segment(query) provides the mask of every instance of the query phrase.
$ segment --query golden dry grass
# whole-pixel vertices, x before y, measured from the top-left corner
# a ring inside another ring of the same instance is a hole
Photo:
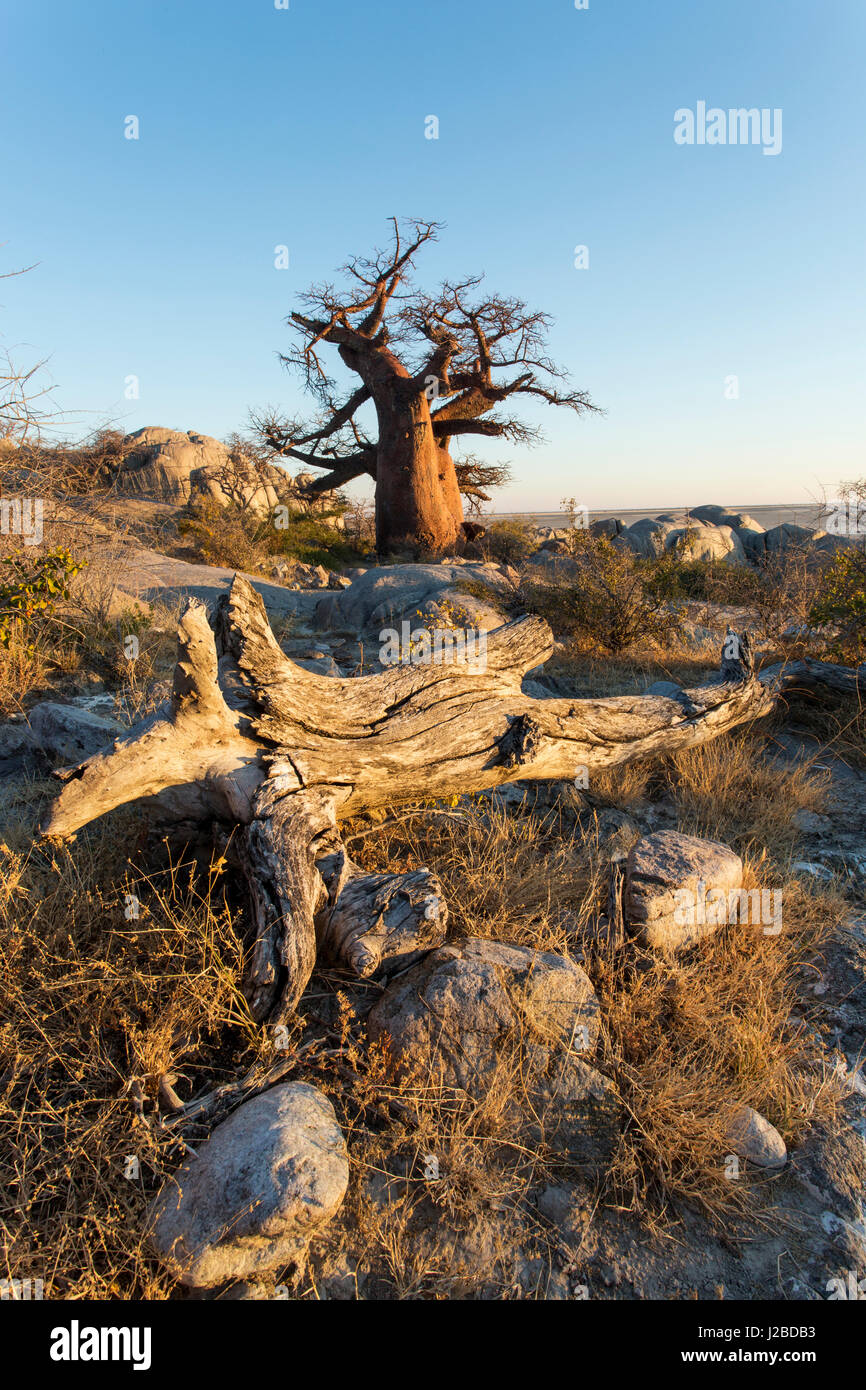
[[[180,601],[172,605],[155,605],[146,617],[131,609],[106,620],[85,605],[63,604],[43,623],[13,628],[8,648],[0,647],[0,718],[24,713],[41,699],[55,699],[107,689],[115,694],[120,718],[130,724],[149,713],[163,700],[176,658],[176,632]],[[127,657],[124,642],[131,635],[137,638],[138,651],[133,660]]]
[[[803,1015],[799,966],[817,953],[849,909],[844,896],[833,888],[820,888],[787,871],[788,821],[792,807],[822,805],[823,781],[816,773],[792,773],[779,800],[775,782],[755,773],[746,798],[736,776],[725,780],[728,769],[748,770],[751,735],[744,734],[745,751],[720,748],[715,758],[693,759],[678,770],[684,797],[680,829],[707,834],[719,832],[754,846],[762,826],[781,858],[754,848],[746,866],[745,886],[782,890],[784,931],[776,938],[750,926],[730,926],[676,961],[644,954],[638,970],[634,952],[617,952],[595,944],[591,928],[602,906],[607,877],[596,839],[551,834],[551,819],[468,812],[463,819],[400,819],[364,848],[370,867],[382,867],[385,859],[424,862],[438,874],[455,909],[455,931],[586,957],[586,965],[603,1002],[605,1033],[600,1065],[617,1081],[630,1118],[610,1175],[612,1197],[656,1220],[671,1200],[685,1200],[719,1221],[755,1209],[756,1192],[748,1181],[732,1184],[724,1176],[725,1131],[736,1108],[745,1102],[764,1112],[789,1141],[796,1143],[817,1118],[829,1118],[834,1104],[832,1088],[814,1082],[817,1046]],[[701,770],[720,779],[717,799],[709,781],[705,808],[695,780]]]
[[[745,729],[676,755],[665,762],[660,773],[667,791],[676,801],[681,831],[731,843],[740,852],[755,846],[771,854],[783,855],[795,845],[798,833],[791,820],[798,810],[822,811],[826,808],[829,780],[827,772],[809,764],[782,765],[771,760],[762,731]]]
[[[771,937],[752,925],[729,925],[675,962],[646,956],[639,971],[623,955],[598,957],[594,974],[607,1022],[611,1063],[632,1116],[611,1174],[611,1181],[631,1207],[639,1212],[677,1198],[688,1201],[719,1221],[761,1212],[756,1193],[748,1183],[730,1181],[725,1173],[726,1129],[738,1106],[746,1102],[768,1117],[790,1145],[799,1142],[816,1119],[830,1120],[836,1103],[834,1088],[823,1080],[815,1040],[804,1014],[799,968],[829,939],[847,909],[842,895],[773,870],[766,861],[746,866],[745,885],[779,889],[783,896],[783,932]]]
[[[822,1080],[817,1051],[798,974],[848,908],[840,892],[808,884],[790,873],[795,809],[823,809],[827,784],[818,768],[784,768],[767,760],[767,734],[757,726],[653,766],[620,769],[592,781],[592,800],[633,809],[660,797],[675,805],[680,829],[725,840],[746,856],[748,883],[784,891],[784,931],[774,938],[748,927],[728,927],[675,962],[598,946],[592,930],[604,905],[608,870],[592,824],[585,836],[570,813],[504,813],[482,797],[451,808],[402,809],[375,826],[359,822],[344,827],[351,854],[371,870],[426,865],[441,877],[450,906],[452,936],[476,935],[582,958],[602,1001],[605,1021],[597,1062],[616,1082],[628,1117],[607,1181],[594,1200],[635,1212],[650,1231],[683,1202],[717,1225],[772,1219],[762,1183],[724,1179],[725,1128],[737,1104],[752,1103],[796,1145],[816,1120],[832,1118],[833,1092]],[[0,1223],[2,1277],[43,1277],[49,1297],[165,1298],[173,1284],[141,1248],[142,1217],[152,1192],[208,1128],[162,1126],[159,1079],[173,1073],[182,1100],[248,1075],[264,1078],[273,1060],[273,1039],[249,1019],[241,991],[244,925],[226,897],[224,876],[176,868],[144,879],[131,867],[139,828],[132,813],[113,815],[66,850],[30,849],[36,810],[47,788],[24,784],[6,799],[7,841],[0,864],[0,1119],[3,1190]],[[308,1001],[291,1030],[282,1075],[318,1084],[331,1096],[350,1145],[349,1197],[335,1223],[314,1241],[310,1261],[284,1273],[294,1295],[316,1298],[322,1276],[342,1259],[374,1272],[382,1296],[407,1298],[512,1297],[515,1257],[536,1255],[541,1273],[531,1296],[543,1297],[554,1246],[527,1199],[568,1167],[561,1153],[538,1136],[539,1120],[526,1093],[518,1039],[501,1054],[479,1099],[448,1089],[429,1058],[398,1070],[386,1046],[371,1044],[345,999],[335,1022],[326,1023]],[[422,1174],[425,1154],[437,1155],[442,1178],[429,1184]],[[141,898],[141,917],[124,917],[127,892]],[[137,1181],[123,1176],[130,1153],[142,1165]],[[313,993],[338,989],[341,980],[322,975]]]
[[[147,1196],[184,1155],[175,1135],[160,1130],[154,1106],[160,1077],[170,1070],[218,1083],[255,1050],[256,1035],[238,991],[242,950],[231,915],[214,894],[195,888],[182,872],[148,885],[123,876],[111,835],[82,840],[74,849],[24,855],[4,846],[0,866],[0,977],[4,982],[0,1023],[0,1159],[2,1178],[0,1261],[3,1277],[44,1278],[46,1297],[166,1297],[170,1283],[141,1249],[140,1229]],[[127,1092],[131,1084],[150,1111],[146,1124]],[[127,920],[128,893],[141,898],[141,916]],[[138,1158],[140,1177],[124,1177],[130,1154]]]

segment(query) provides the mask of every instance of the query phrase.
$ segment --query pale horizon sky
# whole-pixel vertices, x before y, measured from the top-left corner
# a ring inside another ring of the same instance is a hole
[[[222,437],[245,426],[249,410],[271,405],[301,411],[303,392],[276,360],[290,340],[284,320],[303,290],[385,239],[391,214],[444,221],[440,240],[418,259],[419,284],[484,270],[490,287],[555,315],[550,352],[608,413],[601,420],[538,407],[525,413],[547,436],[535,449],[489,440],[475,452],[511,464],[515,481],[495,498],[496,511],[554,511],[566,495],[593,509],[663,509],[712,501],[742,506],[809,501],[843,479],[863,476],[866,286],[863,271],[866,13],[862,0],[732,0],[724,6],[695,5],[692,0],[593,0],[581,11],[569,0],[482,0],[409,6],[405,0],[295,0],[279,11],[270,0],[142,0],[131,4],[3,1],[0,94],[5,149],[0,270],[36,269],[0,284],[0,341],[22,365],[45,356],[73,437],[107,420],[127,431],[155,424]],[[781,111],[781,152],[766,156],[760,146],[675,143],[675,114],[700,104],[723,109]],[[439,117],[439,140],[424,139],[427,116]],[[578,245],[589,247],[589,269],[573,266]],[[273,267],[279,245],[289,247],[289,269]],[[139,139],[123,136],[129,115],[139,118]],[[130,375],[139,378],[139,399],[123,396]]]

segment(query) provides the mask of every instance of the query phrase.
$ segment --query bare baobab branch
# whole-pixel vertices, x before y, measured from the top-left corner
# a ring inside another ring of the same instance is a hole
[[[377,545],[380,552],[440,553],[455,545],[464,530],[461,488],[449,447],[452,439],[466,434],[530,443],[539,437],[536,429],[514,417],[495,413],[504,401],[524,395],[582,414],[598,411],[587,392],[569,389],[564,373],[549,356],[545,346],[551,321],[546,313],[529,310],[521,299],[485,293],[481,275],[446,282],[435,295],[426,294],[409,283],[415,258],[425,244],[438,238],[439,224],[421,220],[393,220],[391,245],[369,257],[353,257],[343,269],[350,284],[342,291],[327,283],[311,287],[289,319],[298,339],[281,360],[299,369],[320,407],[320,416],[310,424],[269,417],[261,421],[263,439],[276,451],[347,481],[366,472],[375,478]],[[327,363],[334,357],[359,378],[361,385],[339,394]],[[377,433],[373,440],[363,414],[368,406],[376,413]]]

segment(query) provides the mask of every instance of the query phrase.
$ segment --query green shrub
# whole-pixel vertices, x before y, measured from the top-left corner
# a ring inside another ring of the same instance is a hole
[[[337,511],[314,516],[301,512],[293,513],[280,509],[275,516],[265,517],[234,504],[222,505],[211,497],[191,506],[178,523],[179,532],[198,558],[207,563],[254,573],[261,569],[270,557],[282,556],[309,564],[320,564],[328,568],[359,564],[367,552],[345,538],[342,532],[328,524],[326,517],[337,515]]]
[[[809,615],[811,625],[818,627],[829,626],[837,629],[837,635],[830,639],[828,651],[846,663],[857,664],[866,659],[866,553],[852,547],[839,550],[824,575],[818,593]]]
[[[572,555],[564,561],[561,575],[537,580],[525,578],[520,591],[526,608],[546,618],[555,632],[613,654],[621,652],[641,641],[659,641],[676,628],[678,621],[658,580],[659,568],[666,560],[640,560],[631,551],[585,531],[575,530]]]
[[[537,547],[537,540],[531,527],[525,523],[514,520],[500,520],[494,522],[487,528],[483,540],[483,549],[486,557],[496,562],[517,565],[523,562]]]
[[[691,560],[682,557],[679,548],[675,547],[656,562],[648,585],[653,592],[670,600],[695,600],[726,605],[753,606],[759,603],[766,597],[769,584],[769,576],[765,569],[717,560]]]
[[[25,550],[3,558],[0,574],[0,645],[8,648],[15,630],[22,625],[31,625],[36,618],[49,616],[58,602],[69,597],[69,586],[72,579],[84,568],[83,564],[74,560],[68,549],[58,547],[41,554],[31,556]]]
[[[307,564],[320,564],[328,568],[343,565],[358,565],[369,553],[370,545],[359,539],[355,540],[346,537],[343,532],[328,524],[327,517],[337,516],[341,512],[336,511],[313,516],[303,513],[290,513],[286,527],[269,527],[268,554],[283,555]]]

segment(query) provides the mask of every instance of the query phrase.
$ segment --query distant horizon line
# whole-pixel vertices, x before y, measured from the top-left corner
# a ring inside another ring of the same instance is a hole
[[[662,512],[693,511],[698,507],[717,506],[729,513],[771,508],[776,509],[788,508],[793,509],[804,509],[812,506],[821,507],[826,505],[821,501],[805,502],[789,502],[755,502],[748,504],[734,504],[722,507],[723,504],[699,503],[692,506],[682,503],[669,506],[660,506],[656,504],[644,507],[636,506],[613,508],[587,507],[590,513],[622,511],[627,512],[649,512],[655,510]],[[570,512],[554,507],[540,507],[521,511],[514,509],[490,512],[489,515],[504,516],[530,516],[539,514],[568,516]]]

